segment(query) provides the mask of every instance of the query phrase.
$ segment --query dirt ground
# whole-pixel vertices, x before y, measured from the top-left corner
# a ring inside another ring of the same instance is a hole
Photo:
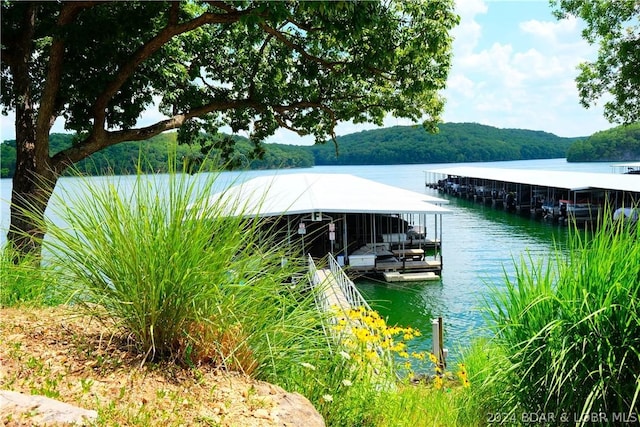
[[[283,392],[279,387],[253,380],[241,374],[225,372],[208,367],[185,369],[172,364],[141,364],[142,356],[127,349],[126,337],[114,335],[112,330],[86,317],[80,317],[64,307],[42,309],[0,308],[0,389],[47,396],[63,402],[98,411],[97,425],[176,426],[261,426],[284,425],[278,417],[277,404]],[[6,414],[0,414],[0,425],[11,426],[32,425],[27,415]]]

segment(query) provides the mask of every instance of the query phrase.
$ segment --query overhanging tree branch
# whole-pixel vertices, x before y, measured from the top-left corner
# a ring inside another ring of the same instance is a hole
[[[293,110],[317,108],[327,111],[335,122],[335,116],[332,110],[327,106],[317,102],[303,101],[287,105],[271,106],[249,99],[216,102],[196,108],[182,114],[178,114],[149,126],[112,132],[106,131],[98,134],[93,133],[81,142],[54,155],[51,163],[57,173],[61,173],[68,167],[103,149],[125,141],[139,141],[148,139],[161,133],[181,127],[187,120],[213,112],[244,109],[250,108],[259,111],[266,111],[269,107],[280,114]],[[299,129],[289,128],[300,134],[309,134]]]
[[[342,65],[346,62],[336,61],[330,61],[313,55],[308,52],[301,46],[293,42],[286,37],[283,32],[270,26],[263,22],[259,24],[263,30],[274,37],[285,45],[299,53],[303,57],[306,59],[319,64],[329,69],[334,69],[338,65]]]
[[[183,34],[208,24],[220,24],[237,22],[241,17],[251,13],[251,9],[247,10],[229,12],[225,14],[215,14],[207,12],[193,19],[183,23],[174,25],[169,22],[167,26],[158,34],[138,49],[135,53],[131,55],[131,60],[121,67],[113,80],[109,83],[105,89],[97,98],[92,108],[94,119],[94,132],[103,132],[105,127],[107,106],[113,97],[124,84],[135,72],[138,67],[153,54],[160,49],[175,36]]]

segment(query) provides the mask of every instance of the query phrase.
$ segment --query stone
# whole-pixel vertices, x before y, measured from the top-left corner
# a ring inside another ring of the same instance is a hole
[[[43,396],[35,395],[29,395],[17,392],[4,390],[0,390],[0,420],[28,421],[29,425],[84,425],[88,422],[97,419],[97,411],[84,409]]]
[[[290,393],[282,391],[284,393],[277,393],[275,400],[275,407],[272,413],[276,426],[291,427],[297,426],[303,427],[325,427],[325,423],[322,416],[311,403],[307,398],[298,393]]]

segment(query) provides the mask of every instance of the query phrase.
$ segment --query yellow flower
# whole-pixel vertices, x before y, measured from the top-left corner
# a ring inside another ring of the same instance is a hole
[[[366,357],[371,361],[376,360],[378,359],[378,355],[375,351],[371,350],[367,350],[365,353]]]
[[[434,385],[436,389],[441,389],[443,386],[443,380],[441,376],[437,375],[434,379]]]
[[[418,360],[424,360],[425,356],[424,352],[412,352],[412,357]]]
[[[406,344],[403,342],[398,342],[400,343],[396,343],[391,349],[392,351],[400,353],[406,349]]]
[[[430,359],[432,363],[436,364],[438,363],[438,359],[437,358],[433,353],[429,353],[429,359]]]

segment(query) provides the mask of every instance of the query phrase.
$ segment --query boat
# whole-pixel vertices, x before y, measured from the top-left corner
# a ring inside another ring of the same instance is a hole
[[[580,200],[576,201],[561,199],[558,206],[560,218],[569,219],[573,219],[578,221],[583,220],[589,220],[597,218],[600,209],[600,205],[594,204],[587,200]]]

